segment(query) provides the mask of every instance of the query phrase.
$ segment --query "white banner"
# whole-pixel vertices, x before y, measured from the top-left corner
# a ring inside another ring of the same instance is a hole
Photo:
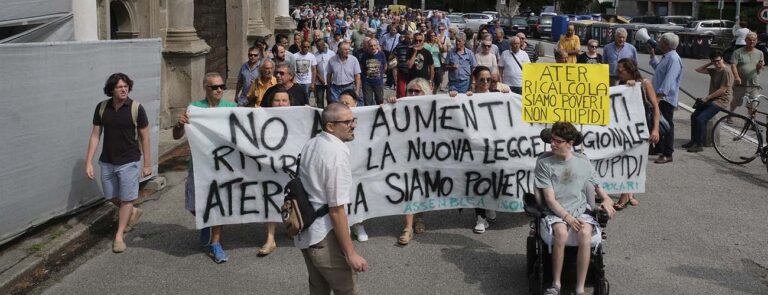
[[[374,217],[448,209],[477,207],[507,212],[522,212],[522,194],[531,190],[536,157],[550,148],[538,137],[544,124],[523,123],[521,116],[520,95],[493,93],[451,98],[444,95],[402,99],[395,104],[355,108],[353,112],[358,119],[354,140],[349,143],[354,186],[348,211],[351,224]],[[205,109],[190,107],[190,122],[186,129],[194,161],[197,228],[214,225],[272,221],[280,221],[279,209],[283,199],[283,186],[290,180],[284,169],[296,170],[295,160],[307,140],[321,131],[320,110],[308,107],[262,108],[221,108]],[[644,192],[649,132],[646,125],[640,90],[623,86],[612,88],[609,126],[578,125],[584,136],[583,151],[592,159],[603,186],[609,193]]]

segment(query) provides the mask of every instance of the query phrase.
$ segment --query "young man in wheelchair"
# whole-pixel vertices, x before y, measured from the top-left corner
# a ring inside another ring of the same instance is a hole
[[[581,142],[581,134],[572,124],[565,122],[558,122],[553,125],[551,135],[552,156],[538,159],[535,170],[535,187],[543,192],[543,199],[546,206],[544,211],[545,215],[541,229],[545,240],[551,246],[552,274],[552,284],[544,294],[560,295],[562,269],[566,244],[578,244],[576,294],[583,294],[585,289],[585,283],[590,260],[591,243],[593,234],[598,234],[598,223],[586,210],[590,210],[584,188],[587,181],[593,184],[598,197],[603,199],[597,209],[604,210],[610,218],[616,213],[611,198],[598,186],[596,173],[590,161],[585,157],[579,157],[573,154],[573,146]]]

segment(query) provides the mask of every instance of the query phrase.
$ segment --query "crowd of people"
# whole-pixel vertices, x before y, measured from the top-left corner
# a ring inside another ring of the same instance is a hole
[[[539,57],[535,48],[522,32],[507,38],[498,23],[480,28],[478,32],[457,30],[441,12],[428,16],[415,9],[397,13],[381,10],[370,11],[330,6],[319,7],[306,5],[297,8],[292,14],[298,25],[290,45],[288,36],[275,35],[275,45],[269,48],[266,39],[256,39],[238,75],[234,102],[224,99],[225,79],[218,73],[207,73],[202,84],[207,96],[190,104],[202,108],[225,107],[278,107],[311,105],[323,109],[323,133],[309,141],[302,151],[303,159],[298,169],[314,204],[329,204],[329,213],[295,241],[307,262],[312,293],[328,293],[330,289],[343,294],[358,292],[354,274],[367,269],[367,261],[355,252],[343,207],[349,202],[349,187],[345,185],[328,187],[327,183],[350,184],[349,151],[343,143],[353,140],[356,122],[349,108],[395,102],[401,97],[429,95],[444,91],[451,95],[496,92],[521,94],[524,63],[535,63]],[[608,64],[610,84],[641,85],[652,147],[650,153],[659,155],[655,163],[671,163],[674,150],[674,111],[678,104],[678,94],[684,66],[676,51],[679,37],[671,32],[661,35],[657,48],[650,48],[650,64],[655,70],[653,79],[643,79],[638,67],[636,47],[626,42],[627,30],[616,28],[614,41],[604,46],[602,54],[597,52],[598,41],[588,39],[586,52],[581,50],[581,42],[570,25],[566,34],[560,37],[554,52],[558,63]],[[119,206],[119,224],[112,250],[117,253],[125,251],[124,233],[136,225],[142,212],[131,204],[138,196],[138,176],[151,173],[146,166],[140,169],[138,165],[143,149],[144,163],[149,163],[147,121],[143,108],[128,97],[133,82],[125,74],[115,74],[108,79],[103,91],[110,99],[96,106],[85,172],[90,179],[94,177],[91,163],[103,129],[105,146],[100,160],[105,197]],[[734,110],[745,93],[753,94],[760,89],[758,75],[764,65],[763,53],[755,48],[757,34],[749,32],[744,35],[744,46],[733,53],[733,65],[727,65],[719,52],[712,53],[710,61],[695,70],[711,77],[709,93],[692,115],[691,141],[682,146],[692,153],[703,150],[705,123],[722,110]],[[579,135],[572,126],[556,125],[552,140],[553,151],[558,156],[536,165],[536,187],[544,189],[556,241],[566,235],[566,228],[590,229],[593,223],[582,216],[584,207],[579,193],[553,190],[552,183],[572,156],[570,152]],[[201,244],[217,264],[229,259],[221,244],[222,226],[213,226],[200,230]],[[421,214],[406,215],[398,243],[407,246],[415,235],[427,231]],[[497,216],[493,210],[476,209],[475,233],[483,234]],[[195,215],[194,171],[190,160],[186,183],[185,208]],[[277,224],[268,222],[265,243],[258,251],[260,256],[270,255],[277,247],[275,236]],[[602,206],[609,212],[639,203],[633,194],[622,194],[615,204],[608,199]],[[173,130],[175,140],[182,137],[190,118],[183,112]],[[363,224],[354,224],[351,231],[360,242],[368,239]],[[568,194],[574,203],[564,205],[560,194]],[[385,98],[385,88],[394,88],[396,96]],[[559,279],[555,281],[549,293],[559,292]],[[593,181],[593,172],[579,176]],[[592,168],[588,161],[578,165]],[[580,270],[580,291],[584,287]]]

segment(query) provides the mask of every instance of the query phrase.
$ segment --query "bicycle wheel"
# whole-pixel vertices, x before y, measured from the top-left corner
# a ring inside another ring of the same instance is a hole
[[[745,164],[750,162],[758,156],[758,150],[761,145],[762,138],[756,131],[754,124],[747,118],[740,115],[731,114],[721,118],[716,122],[712,131],[712,137],[714,140],[714,145],[715,149],[720,156],[727,161],[734,164]]]

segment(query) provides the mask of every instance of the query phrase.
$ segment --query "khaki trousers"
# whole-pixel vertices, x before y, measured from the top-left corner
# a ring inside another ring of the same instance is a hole
[[[309,278],[310,294],[315,295],[320,295],[331,294],[331,289],[336,295],[345,294],[355,295],[360,293],[357,287],[357,275],[349,266],[337,240],[334,232],[332,229],[321,242],[301,250],[308,270]]]

